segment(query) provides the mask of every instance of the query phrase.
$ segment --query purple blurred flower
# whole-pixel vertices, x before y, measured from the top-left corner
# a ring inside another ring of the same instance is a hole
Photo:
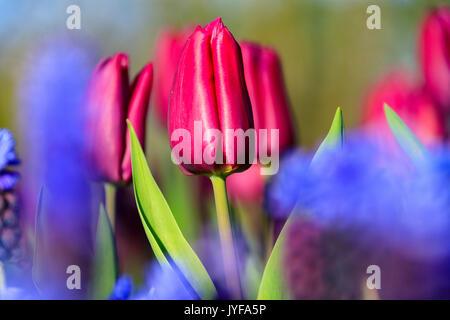
[[[168,267],[161,267],[158,263],[154,263],[147,269],[145,288],[141,289],[138,294],[132,297],[133,300],[191,300],[195,299],[190,290],[182,282],[172,269]]]
[[[336,250],[334,254],[339,255],[345,262],[362,253],[365,260],[354,263],[361,266],[379,265],[384,276],[382,289],[379,293],[382,298],[437,298],[448,297],[450,285],[450,218],[449,214],[450,202],[450,150],[445,148],[433,150],[432,156],[418,167],[414,167],[408,159],[402,155],[397,156],[357,134],[348,136],[343,151],[330,153],[311,166],[307,160],[311,157],[299,151],[286,158],[280,167],[281,171],[270,184],[267,196],[268,207],[286,215],[295,207],[294,214],[301,219],[314,222],[323,234],[334,234],[351,244],[346,250]],[[322,253],[317,254],[317,263],[324,259]],[[290,242],[289,247],[293,248],[298,244]],[[290,259],[288,265],[295,266]],[[325,241],[324,246],[332,245]]]
[[[230,299],[230,294],[227,290],[226,279],[225,275],[223,257],[220,249],[220,238],[217,229],[208,225],[204,230],[202,236],[198,238],[195,244],[195,249],[198,253],[200,258],[212,280],[217,290],[218,294],[217,299]],[[246,268],[250,258],[250,248],[240,230],[234,228],[233,233],[233,241],[237,258],[239,273],[242,278],[242,282],[246,281],[242,276],[246,274]]]
[[[7,167],[14,166],[19,164],[19,160],[14,150],[15,146],[15,142],[12,135],[8,130],[4,129],[0,129],[0,191],[8,190],[12,189],[15,185],[19,178],[18,173],[8,170]]]
[[[417,255],[421,254],[430,256],[448,253],[447,243],[450,238],[450,217],[446,214],[450,205],[450,190],[448,186],[450,179],[450,151],[446,149],[436,150],[433,157],[419,168],[413,168],[409,160],[401,156],[395,157],[367,139],[354,135],[347,139],[343,152],[333,152],[326,156],[313,167],[309,167],[308,157],[300,152],[296,153],[285,159],[280,172],[271,184],[267,200],[270,208],[282,208],[279,212],[289,213],[288,209],[296,207],[303,212],[308,212],[319,224],[327,226],[337,225],[350,227],[361,226],[372,236],[382,235],[391,245],[409,248]]]
[[[91,245],[90,224],[92,220],[91,211],[91,194],[85,172],[83,149],[85,141],[82,128],[83,115],[81,105],[87,82],[96,62],[96,56],[93,52],[93,48],[82,39],[66,36],[43,41],[38,47],[31,50],[21,73],[21,80],[18,87],[18,98],[20,106],[21,141],[24,148],[23,177],[22,190],[25,215],[32,222],[39,189],[44,188],[44,205],[48,230],[46,234],[52,259],[48,260],[48,295],[61,298],[68,294],[80,297],[84,294],[83,290],[68,292],[65,283],[67,265],[76,264],[83,268],[88,264]]]

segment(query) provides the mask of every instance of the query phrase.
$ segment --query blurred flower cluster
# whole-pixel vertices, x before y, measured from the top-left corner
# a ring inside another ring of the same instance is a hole
[[[294,218],[299,221],[291,227],[288,249],[326,267],[331,267],[324,259],[322,249],[309,247],[313,244],[332,234],[336,239],[323,240],[323,245],[338,246],[337,238],[347,243],[348,249],[334,248],[333,259],[341,259],[359,266],[359,276],[354,279],[360,282],[366,267],[372,264],[381,266],[384,287],[380,291],[382,298],[448,298],[443,289],[450,285],[445,273],[449,266],[450,218],[448,212],[450,201],[450,192],[447,186],[450,180],[450,154],[447,148],[436,151],[424,164],[414,168],[406,157],[392,158],[387,151],[369,139],[362,139],[360,133],[346,138],[346,142],[342,150],[331,152],[310,166],[309,157],[299,151],[287,157],[280,173],[271,184],[268,193],[268,207],[276,213],[289,212],[294,208]],[[416,279],[414,283],[400,283],[407,275],[414,279],[414,274],[408,274],[408,268],[400,267],[407,263],[423,265],[422,276],[429,274],[427,281]],[[290,252],[285,268],[297,268],[296,264],[308,264]],[[315,298],[314,291],[302,293],[303,297]],[[393,274],[403,273],[403,278],[395,280]],[[309,277],[308,270],[302,270],[302,277]],[[432,276],[429,272],[426,268],[436,268]],[[311,257],[304,246],[314,251]],[[425,286],[419,291],[418,284]],[[345,274],[354,272],[340,270]],[[322,274],[321,281],[326,280]],[[339,284],[345,286],[348,282]]]

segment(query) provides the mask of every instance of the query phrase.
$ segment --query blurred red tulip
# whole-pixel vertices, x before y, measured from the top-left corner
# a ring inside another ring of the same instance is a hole
[[[364,122],[371,133],[380,136],[385,142],[387,137],[392,136],[385,118],[383,104],[387,103],[390,107],[394,109],[405,122],[424,144],[429,145],[441,141],[445,135],[443,118],[435,104],[426,91],[422,88],[416,88],[415,83],[406,71],[397,71],[390,74],[376,83],[369,92],[365,103],[364,116]]]
[[[244,66],[245,78],[252,106],[254,121],[254,126],[257,132],[261,129],[279,129],[279,154],[292,146],[295,142],[295,134],[289,104],[289,100],[285,88],[280,60],[275,50],[255,44],[246,42],[240,42],[241,46]],[[269,138],[268,145],[269,154],[272,148],[271,143]]]
[[[192,137],[190,145],[192,152],[188,156],[191,161],[182,161],[179,166],[186,174],[225,175],[247,169],[251,160],[243,164],[237,161],[240,154],[248,155],[250,147],[247,142],[244,148],[236,148],[234,136],[228,139],[224,131],[241,129],[245,131],[253,127],[253,122],[250,101],[245,83],[244,72],[240,47],[229,31],[222,23],[222,19],[218,18],[203,28],[199,26],[188,39],[181,55],[173,85],[169,104],[168,119],[168,126],[169,138],[177,129],[185,129]],[[196,144],[200,144],[202,156],[210,143],[207,138],[197,142],[194,126],[195,122],[199,123],[202,131],[218,130],[223,133],[222,147],[223,155],[223,164],[214,161],[211,165],[203,159],[194,159]],[[181,141],[169,140],[172,149]]]
[[[427,90],[439,106],[445,110],[450,111],[450,7],[440,7],[432,12],[427,16],[423,25],[420,40],[420,51],[422,63],[422,67],[425,79],[425,83]]]
[[[155,57],[155,95],[156,103],[154,108],[158,119],[162,125],[167,126],[167,116],[170,92],[173,82],[177,67],[178,61],[184,46],[190,34],[194,31],[194,27],[186,27],[184,30],[178,31],[167,29],[163,31],[159,34],[156,42]]]
[[[257,203],[261,201],[264,193],[265,187],[265,178],[260,173],[261,166],[257,164],[254,164],[247,170],[243,172],[237,173],[230,176],[227,180],[227,190],[230,197],[233,201],[241,201],[246,202]]]
[[[145,121],[148,108],[153,76],[153,67],[151,63],[147,64],[138,74],[130,86],[128,72],[128,56],[123,53],[119,53],[114,56],[102,60],[97,66],[92,74],[86,96],[87,122],[88,158],[96,179],[116,183],[129,181],[131,177],[131,160],[130,143],[126,127],[126,118],[130,120],[135,129],[142,146],[144,146],[145,132]]]
[[[260,129],[279,129],[279,155],[294,145],[295,141],[295,135],[293,123],[289,105],[289,100],[285,89],[281,64],[280,60],[275,50],[255,44],[246,42],[241,42],[241,46],[244,65],[245,78],[251,102],[256,132]],[[264,178],[260,173],[260,165],[255,164],[248,170],[244,172],[232,175],[227,182],[228,190],[231,198],[254,202],[258,201],[262,198],[264,190]],[[269,154],[272,153],[273,146],[268,138],[268,148]]]

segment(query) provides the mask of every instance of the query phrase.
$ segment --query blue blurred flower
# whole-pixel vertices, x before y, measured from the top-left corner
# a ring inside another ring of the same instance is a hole
[[[28,60],[22,71],[22,79],[18,90],[21,107],[20,121],[25,148],[30,160],[23,163],[27,179],[32,180],[33,184],[38,184],[38,189],[42,185],[56,192],[62,204],[66,202],[74,204],[74,198],[86,194],[86,189],[84,185],[83,148],[85,139],[82,128],[83,115],[82,101],[90,74],[94,67],[95,55],[91,46],[81,39],[73,38],[52,38],[45,41],[38,47],[30,52]]]
[[[375,145],[355,132],[348,136],[343,149],[326,154],[312,165],[308,160],[312,156],[300,151],[292,154],[281,163],[279,174],[273,179],[268,188],[267,198],[268,208],[287,215],[292,213],[302,221],[311,221],[320,231],[322,235],[334,234],[331,240],[323,240],[323,247],[331,246],[325,266],[329,266],[335,261],[357,266],[355,271],[337,271],[324,278],[357,275],[365,275],[367,266],[374,264],[382,268],[382,289],[378,293],[381,298],[398,299],[448,298],[450,285],[450,152],[449,148],[435,149],[428,160],[415,167],[402,153],[394,153],[379,145]],[[289,250],[295,253],[286,264],[288,270],[294,266],[304,266],[291,262],[301,256],[297,252],[305,252],[301,242],[290,241]],[[335,239],[344,239],[349,248],[337,248]],[[322,261],[325,250],[321,249],[314,262]]]
[[[449,253],[450,229],[450,187],[450,153],[448,149],[436,150],[430,160],[417,168],[412,166],[409,160],[401,155],[396,156],[356,134],[348,136],[343,152],[330,152],[313,166],[309,164],[310,155],[299,151],[289,156],[281,162],[279,175],[275,176],[268,189],[267,200],[269,210],[289,214],[295,206],[295,212],[306,214],[325,227],[360,228],[364,231],[366,241],[382,238],[387,245],[409,250],[417,256],[441,256]]]
[[[127,300],[130,298],[132,291],[132,281],[130,277],[126,275],[122,276],[117,280],[112,293],[111,292],[110,300]]]
[[[51,295],[60,298],[70,294],[82,298],[84,290],[68,292],[62,284],[66,276],[61,270],[65,270],[67,265],[76,264],[83,268],[87,268],[90,260],[89,250],[92,246],[90,229],[92,218],[91,188],[85,174],[84,156],[83,113],[82,102],[85,89],[96,60],[95,50],[85,39],[71,34],[66,34],[60,37],[52,35],[30,50],[21,71],[21,77],[17,92],[20,106],[20,114],[21,142],[23,146],[23,182],[20,186],[25,217],[32,221],[39,190],[43,187],[44,192],[43,205],[46,217],[46,240],[49,244],[48,251],[52,259],[44,259],[49,279],[42,283],[48,284]]]
[[[19,164],[19,160],[14,150],[15,146],[15,142],[11,133],[11,132],[5,129],[0,129],[0,191],[12,189],[15,185],[19,177],[18,173],[8,170],[6,167],[18,165]]]
[[[279,172],[270,180],[266,189],[265,199],[264,200],[267,211],[272,216],[276,218],[285,218],[291,213],[297,202],[301,191],[299,187],[300,185],[305,186],[309,183],[310,176],[308,173],[308,169],[311,158],[307,153],[300,150],[291,150],[285,154],[281,161]]]
[[[153,263],[149,268],[146,275],[146,284],[145,288],[141,289],[136,296],[132,297],[133,300],[193,300],[195,298],[190,291],[182,282],[172,269],[168,267],[163,267],[157,263]]]

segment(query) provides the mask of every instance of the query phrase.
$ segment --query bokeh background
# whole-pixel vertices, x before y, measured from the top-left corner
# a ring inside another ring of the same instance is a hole
[[[292,104],[302,146],[311,147],[325,134],[335,108],[340,105],[343,109],[347,127],[357,125],[360,118],[361,101],[368,86],[385,72],[395,67],[405,67],[411,70],[417,70],[417,54],[416,35],[422,17],[427,8],[446,1],[418,0],[285,0],[281,1],[259,0],[192,0],[186,1],[164,0],[57,0],[0,0],[0,127],[8,127],[17,135],[19,152],[21,148],[16,87],[22,71],[21,65],[28,52],[47,38],[58,36],[84,38],[96,45],[99,58],[120,51],[129,52],[132,75],[152,57],[154,41],[160,28],[168,25],[181,27],[186,24],[205,24],[220,15],[236,38],[256,41],[276,48],[282,59],[288,91]],[[81,30],[66,30],[66,9],[71,3],[81,6]],[[366,29],[367,7],[372,3],[381,7],[382,30],[370,30]]]

